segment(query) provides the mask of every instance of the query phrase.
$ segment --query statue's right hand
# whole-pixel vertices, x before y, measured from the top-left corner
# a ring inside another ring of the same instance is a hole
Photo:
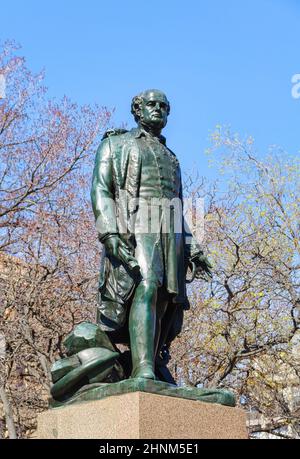
[[[136,273],[139,272],[139,266],[137,261],[131,254],[129,249],[125,243],[120,239],[118,235],[112,235],[104,241],[105,248],[107,253],[112,256],[121,261],[121,262],[129,267],[129,269],[135,271]]]
[[[104,244],[106,251],[107,254],[116,258],[118,258],[119,248],[120,239],[118,235],[113,235],[109,237],[104,241]]]

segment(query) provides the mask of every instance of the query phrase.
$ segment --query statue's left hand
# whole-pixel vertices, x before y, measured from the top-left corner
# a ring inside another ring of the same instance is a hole
[[[190,260],[190,263],[193,264],[194,277],[198,279],[202,279],[208,281],[212,278],[212,266],[207,257],[203,254],[198,254]]]

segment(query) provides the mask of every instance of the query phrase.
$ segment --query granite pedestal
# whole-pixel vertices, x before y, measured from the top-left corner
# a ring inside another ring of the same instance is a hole
[[[234,407],[165,395],[139,391],[116,395],[112,395],[99,400],[85,401],[51,409],[39,415],[38,420],[38,429],[34,438],[49,439],[73,439],[77,438],[84,439],[248,439],[246,424],[246,415],[244,411]]]

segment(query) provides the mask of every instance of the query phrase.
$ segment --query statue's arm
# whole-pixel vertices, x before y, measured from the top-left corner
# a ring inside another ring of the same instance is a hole
[[[187,265],[189,265],[197,278],[208,280],[212,277],[212,265],[208,259],[205,255],[203,250],[201,246],[192,234],[189,228],[185,222],[184,236],[185,238],[185,258]]]
[[[110,236],[118,233],[117,226],[115,203],[113,176],[112,158],[109,138],[102,141],[97,151],[96,155],[92,181],[91,196],[92,206],[96,221],[96,227],[98,231],[100,241],[103,242]]]
[[[203,250],[202,246],[198,243],[196,239],[193,235],[185,219],[184,219],[183,223],[184,229],[185,253],[185,257],[187,260],[191,260],[193,258],[198,255],[203,255]]]
[[[193,265],[195,270],[195,277],[202,277],[202,273],[206,274],[206,279],[212,276],[211,270],[212,266],[209,261],[205,255],[202,247],[193,235],[185,219],[183,217],[183,225],[184,247],[184,253],[186,265]],[[181,182],[180,193],[180,197],[183,203],[182,183]]]
[[[199,254],[199,255],[203,255],[203,250],[202,248],[193,235],[184,217],[183,218],[183,227],[184,245],[184,249],[185,259],[187,263],[194,257]],[[180,177],[180,185],[179,196],[181,200],[182,204],[182,210],[183,208],[183,196],[182,181]]]

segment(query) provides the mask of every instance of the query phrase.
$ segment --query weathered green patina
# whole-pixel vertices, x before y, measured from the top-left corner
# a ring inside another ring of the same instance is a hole
[[[203,253],[202,249],[186,227],[182,214],[177,219],[173,203],[179,203],[182,211],[182,187],[180,166],[175,154],[167,147],[166,140],[160,133],[167,123],[170,105],[165,94],[157,90],[148,90],[132,99],[132,112],[139,126],[122,134],[111,133],[103,140],[97,152],[94,171],[91,196],[99,237],[104,246],[99,286],[100,300],[98,311],[98,322],[102,330],[107,331],[114,343],[125,343],[130,345],[132,363],[132,377],[142,377],[152,379],[156,377],[155,360],[160,358],[161,352],[181,330],[183,310],[189,308],[186,292],[186,272],[191,262],[195,268],[195,275],[210,274],[210,265]],[[168,227],[165,232],[163,226],[168,219]]]
[[[125,377],[122,368],[118,362],[119,353],[110,341],[106,334],[95,324],[85,322],[76,326],[72,332],[66,337],[63,343],[66,349],[67,357],[57,361],[52,366],[51,373],[53,384],[51,388],[51,394],[53,398],[62,402],[67,400],[71,397],[84,385],[96,383],[102,381],[119,381]]]
[[[170,104],[165,94],[157,90],[148,90],[133,98],[131,109],[138,126],[130,131],[122,130],[109,130],[104,136],[96,155],[91,194],[93,209],[100,241],[103,245],[99,284],[99,302],[97,314],[97,324],[80,324],[65,341],[67,357],[53,366],[52,406],[97,399],[126,392],[144,391],[179,397],[183,397],[234,406],[234,396],[227,391],[177,387],[167,368],[169,358],[168,349],[171,342],[181,330],[184,310],[189,308],[186,290],[188,267],[193,271],[192,278],[211,278],[210,265],[201,248],[184,221],[182,209],[183,197],[180,165],[174,153],[169,149],[161,131],[165,127],[170,110]],[[118,344],[128,345],[128,351],[119,353]]]
[[[83,387],[79,392],[64,403],[61,403],[55,400],[50,400],[50,405],[54,408],[77,403],[98,400],[111,396],[121,395],[125,393],[140,392],[145,392],[160,395],[182,398],[210,403],[217,403],[228,406],[235,407],[235,397],[230,391],[218,389],[206,389],[191,387],[179,387],[164,382],[141,378],[135,378],[133,379],[128,379],[112,384],[105,384]]]

